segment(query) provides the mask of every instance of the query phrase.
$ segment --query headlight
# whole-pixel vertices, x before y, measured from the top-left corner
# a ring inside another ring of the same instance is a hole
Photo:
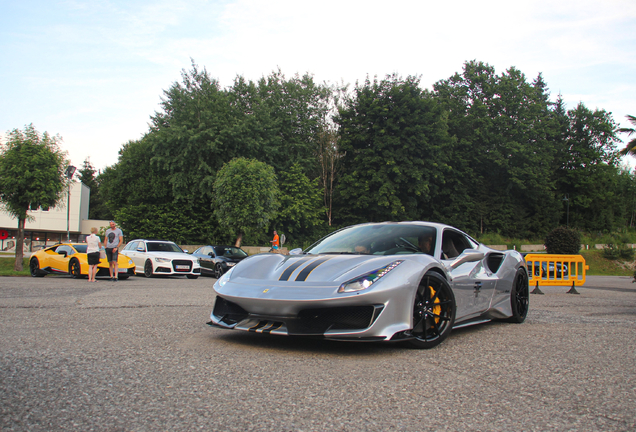
[[[365,274],[355,279],[346,282],[341,285],[338,290],[338,293],[354,292],[363,290],[369,288],[370,286],[396,267],[403,262],[403,260],[399,260],[379,269]]]
[[[167,258],[156,257],[155,260],[156,262],[161,263],[167,263],[171,262],[171,259]]]
[[[129,259],[128,264],[131,265],[133,264],[133,261]]]
[[[234,268],[232,268],[227,272],[223,274],[221,278],[217,281],[217,284],[220,286],[218,287],[223,287],[229,280]]]

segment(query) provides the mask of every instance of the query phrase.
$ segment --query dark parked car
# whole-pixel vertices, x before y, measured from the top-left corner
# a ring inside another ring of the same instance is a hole
[[[568,265],[557,262],[556,265],[556,276],[555,273],[555,263],[550,261],[549,266],[549,273],[547,272],[548,266],[545,261],[541,263],[541,271],[539,271],[539,262],[535,261],[533,267],[535,276],[540,276],[543,278],[555,278],[559,279],[563,278],[568,277]]]
[[[243,259],[249,256],[244,250],[234,246],[214,245],[208,245],[198,249],[192,254],[200,260],[202,274],[206,275],[210,275],[216,278],[220,278],[223,274]]]

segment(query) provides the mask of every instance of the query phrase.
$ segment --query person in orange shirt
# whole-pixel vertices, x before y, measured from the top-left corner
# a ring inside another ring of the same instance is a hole
[[[279,248],[279,237],[277,233],[277,231],[273,231],[274,235],[273,240],[270,241],[271,244],[272,242],[272,249],[275,251],[273,252],[277,252]]]

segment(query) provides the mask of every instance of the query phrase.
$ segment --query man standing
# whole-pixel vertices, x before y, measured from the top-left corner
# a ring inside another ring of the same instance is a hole
[[[274,237],[273,236],[273,240],[269,241],[272,243],[272,248],[276,254],[277,252],[278,254],[279,244],[279,237],[277,233],[277,231],[273,231]]]
[[[116,282],[118,279],[118,248],[123,242],[123,233],[116,225],[114,221],[110,221],[110,228],[105,231],[105,248],[107,259],[109,263],[110,280]]]

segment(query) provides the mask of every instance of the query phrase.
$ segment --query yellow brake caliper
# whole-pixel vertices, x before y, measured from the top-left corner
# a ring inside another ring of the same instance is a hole
[[[439,315],[440,317],[441,309],[440,301],[438,297],[436,297],[434,301],[435,305],[432,309],[432,313],[437,316],[434,319],[436,324],[438,324],[440,320]],[[435,297],[436,293],[436,292],[432,286],[428,286],[431,292],[431,298]]]

